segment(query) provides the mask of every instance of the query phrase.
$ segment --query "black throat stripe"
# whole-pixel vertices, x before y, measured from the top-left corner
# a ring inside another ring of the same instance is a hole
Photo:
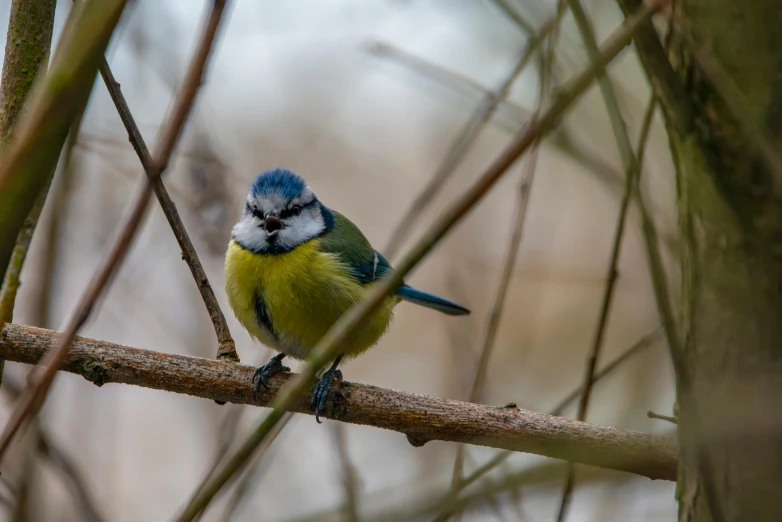
[[[265,305],[264,299],[260,292],[255,293],[254,305],[257,321],[270,332],[275,340],[279,340],[276,332],[272,324],[272,322]]]

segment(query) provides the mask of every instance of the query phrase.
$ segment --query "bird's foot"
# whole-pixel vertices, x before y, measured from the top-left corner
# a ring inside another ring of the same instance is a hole
[[[332,384],[335,379],[342,380],[342,371],[333,367],[324,373],[315,387],[311,399],[310,408],[314,410],[316,415],[316,422],[321,423],[319,416],[322,412],[324,407]]]
[[[271,358],[267,363],[257,368],[256,369],[253,375],[253,399],[257,401],[257,394],[261,386],[269,390],[268,382],[271,377],[277,373],[283,371],[290,371],[289,367],[283,365],[281,361],[285,356],[285,354],[280,353]]]

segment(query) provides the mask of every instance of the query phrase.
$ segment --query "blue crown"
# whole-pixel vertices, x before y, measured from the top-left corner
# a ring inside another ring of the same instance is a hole
[[[303,178],[289,170],[282,168],[277,168],[261,173],[255,180],[249,190],[254,197],[272,194],[280,194],[287,199],[291,199],[301,194],[306,185],[306,181]]]

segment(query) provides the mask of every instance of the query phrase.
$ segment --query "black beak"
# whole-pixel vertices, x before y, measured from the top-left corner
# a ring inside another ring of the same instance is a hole
[[[264,222],[264,230],[270,235],[275,232],[282,228],[282,222],[277,217],[273,216],[267,216]]]

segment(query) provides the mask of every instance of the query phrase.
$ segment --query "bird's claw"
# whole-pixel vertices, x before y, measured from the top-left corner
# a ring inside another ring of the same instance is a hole
[[[331,385],[335,379],[342,380],[342,372],[338,369],[330,369],[323,374],[313,391],[310,406],[315,412],[317,422],[321,423],[319,417],[325,405]]]
[[[286,356],[283,354],[278,354],[270,359],[267,363],[257,368],[254,372],[252,380],[253,382],[253,399],[257,401],[257,394],[262,386],[267,389],[269,389],[268,383],[270,378],[277,373],[284,371],[290,371],[289,367],[283,365],[281,361]]]

